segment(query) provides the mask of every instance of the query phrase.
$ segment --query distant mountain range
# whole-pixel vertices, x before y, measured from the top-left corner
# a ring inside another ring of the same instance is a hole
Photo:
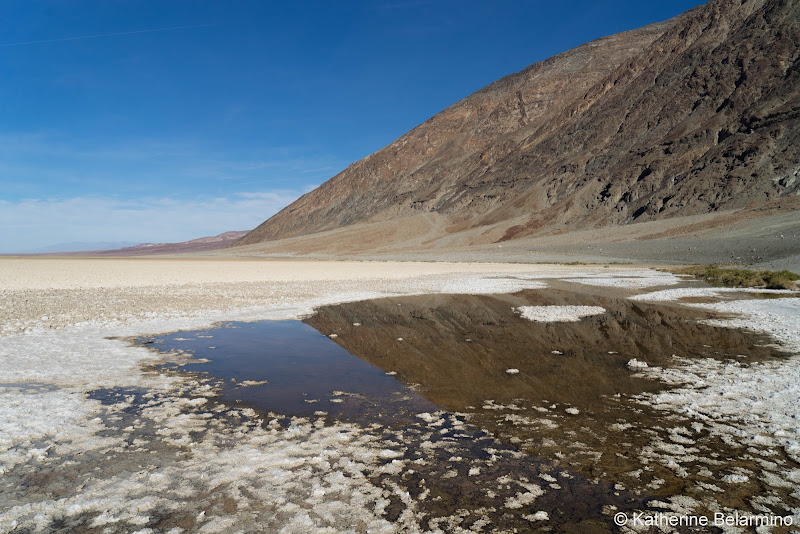
[[[237,245],[251,245],[339,229],[371,225],[382,233],[373,239],[357,238],[362,250],[412,241],[421,247],[435,248],[440,244],[485,244],[611,226],[742,209],[755,213],[766,202],[772,211],[796,209],[800,183],[800,2],[779,0],[713,0],[668,21],[592,41],[506,77],[456,103],[377,152],[353,164],[246,235]]]
[[[53,244],[48,246],[22,251],[22,253],[29,254],[57,253],[64,252],[95,251],[116,249],[135,246],[139,243],[125,241],[111,242],[104,241],[94,242],[85,242],[73,241],[73,242]]]
[[[76,242],[59,245],[54,245],[26,253],[33,254],[51,254],[81,256],[131,256],[154,255],[177,254],[203,252],[221,249],[230,245],[246,235],[249,231],[230,231],[214,236],[203,237],[188,241],[173,243],[143,243],[137,244],[126,242]]]

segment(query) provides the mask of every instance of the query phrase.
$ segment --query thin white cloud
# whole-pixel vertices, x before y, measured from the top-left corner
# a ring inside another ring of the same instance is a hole
[[[236,193],[226,197],[202,198],[153,198],[123,199],[116,197],[80,197],[61,199],[25,199],[18,201],[0,201],[0,252],[10,253],[43,247],[54,243],[86,241],[178,242],[231,230],[247,230],[253,228],[299,197],[302,192],[293,190]]]
[[[300,146],[277,146],[262,148],[244,157],[235,157],[209,149],[202,149],[182,141],[158,139],[143,139],[117,140],[105,142],[91,139],[70,139],[55,133],[12,133],[0,131],[0,179],[5,187],[0,192],[0,199],[15,200],[24,197],[41,197],[52,194],[61,198],[69,196],[106,195],[140,192],[151,194],[167,185],[171,191],[186,191],[193,195],[219,190],[220,183],[225,182],[224,192],[265,188],[272,189],[300,189],[304,184],[321,182],[337,174],[348,163],[328,154],[321,154],[312,147]]]

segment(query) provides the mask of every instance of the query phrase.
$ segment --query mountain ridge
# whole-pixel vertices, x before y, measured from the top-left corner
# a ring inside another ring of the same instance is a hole
[[[592,41],[500,79],[440,112],[377,152],[357,162],[260,225],[237,243],[243,245],[312,234],[361,223],[374,223],[428,213],[443,221],[440,238],[485,227],[481,242],[491,243],[599,226],[624,224],[743,208],[799,192],[800,96],[798,4],[780,0],[712,1],[672,19]]]
[[[250,231],[227,231],[214,236],[206,236],[182,242],[141,243],[113,248],[95,249],[83,248],[76,250],[33,252],[26,252],[7,255],[56,256],[98,256],[119,257],[180,254],[188,254],[215,251],[226,247],[245,236]],[[94,243],[83,243],[88,246]]]

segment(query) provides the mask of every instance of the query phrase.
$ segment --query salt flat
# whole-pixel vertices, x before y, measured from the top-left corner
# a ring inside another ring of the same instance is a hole
[[[160,286],[179,284],[250,282],[329,281],[347,280],[395,279],[442,274],[499,272],[504,273],[534,273],[541,275],[566,273],[575,269],[554,265],[533,267],[529,265],[432,262],[273,260],[269,259],[180,257],[155,259],[151,257],[98,259],[92,258],[0,257],[0,289],[104,288],[116,287]],[[598,266],[591,271],[602,272]]]
[[[79,526],[116,531],[183,530],[221,531],[266,529],[293,531],[357,529],[388,532],[421,530],[416,500],[399,487],[376,484],[381,474],[412,468],[402,459],[402,442],[377,441],[369,429],[346,423],[325,424],[312,418],[293,418],[286,428],[248,409],[225,406],[214,400],[214,389],[201,380],[158,372],[152,367],[161,357],[143,347],[131,345],[126,337],[207,326],[216,321],[300,318],[313,312],[315,306],[387,296],[434,293],[508,293],[562,281],[640,293],[679,283],[673,275],[632,267],[446,263],[299,261],[235,259],[103,259],[1,258],[0,263],[0,433],[0,530],[66,531]],[[690,413],[708,419],[726,417],[714,431],[784,448],[789,456],[797,459],[798,427],[798,359],[741,369],[694,363],[668,370],[650,369],[645,372],[682,387],[681,393],[641,399],[675,413],[682,412],[681,398],[691,399]],[[718,307],[741,315],[730,325],[771,332],[796,352],[798,298],[765,307],[766,301],[735,300]],[[777,468],[747,475],[782,484],[797,483],[798,470]],[[527,480],[509,480],[529,502],[533,515],[539,490]],[[460,519],[453,517],[427,524],[430,530],[453,530]],[[119,402],[103,402],[96,393],[113,389],[123,395]],[[738,375],[749,384],[746,398],[735,380]],[[401,511],[389,522],[385,512],[390,504]],[[691,501],[676,499],[671,508],[682,511]],[[796,502],[783,504],[796,515],[800,507]]]
[[[195,317],[205,311],[228,310],[255,306],[270,307],[290,305],[307,306],[312,303],[369,298],[380,294],[434,292],[440,291],[467,292],[503,291],[501,280],[485,281],[482,275],[515,274],[546,276],[569,272],[566,268],[555,266],[545,268],[517,265],[411,262],[283,261],[234,259],[160,259],[0,258],[0,293],[4,302],[0,314],[0,331],[21,331],[27,328],[53,328],[90,321],[128,321],[134,318],[151,318],[155,314]]]

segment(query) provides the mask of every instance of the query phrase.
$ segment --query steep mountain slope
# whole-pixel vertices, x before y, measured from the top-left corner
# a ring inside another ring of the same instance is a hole
[[[800,26],[799,0],[713,0],[674,19],[588,43],[502,79],[441,112],[381,150],[356,163],[266,221],[238,243],[243,245],[324,231],[358,223],[374,223],[427,213],[438,221],[441,236],[470,231],[473,242],[495,242],[527,236],[739,208],[800,192]]]

